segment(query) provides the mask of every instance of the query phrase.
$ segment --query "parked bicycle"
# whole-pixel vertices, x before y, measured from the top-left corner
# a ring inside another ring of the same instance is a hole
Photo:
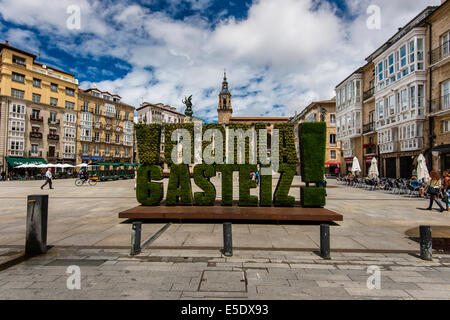
[[[81,186],[87,184],[91,185],[89,186],[94,186],[96,185],[98,181],[98,177],[90,177],[86,179],[79,179],[79,178],[75,180],[75,185],[77,186]]]

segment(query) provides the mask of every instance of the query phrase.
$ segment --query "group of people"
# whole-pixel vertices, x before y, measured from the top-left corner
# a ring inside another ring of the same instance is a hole
[[[419,180],[416,176],[413,176],[410,181],[410,187],[414,189],[420,191],[420,196],[424,198],[426,197],[425,194],[429,197],[429,205],[427,210],[432,210],[433,203],[436,203],[440,209],[441,212],[448,211],[449,207],[450,180],[450,173],[444,170],[442,178],[437,171],[431,171],[430,178],[428,182],[423,182]],[[443,205],[443,204],[445,205],[445,210]]]
[[[255,171],[257,172],[251,172],[250,175],[251,180],[256,180],[257,185],[259,184],[260,176],[260,175],[259,171]]]

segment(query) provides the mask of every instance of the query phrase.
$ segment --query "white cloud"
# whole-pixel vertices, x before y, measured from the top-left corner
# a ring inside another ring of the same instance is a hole
[[[345,0],[351,15],[356,18],[350,21],[338,16],[336,8],[326,2],[318,4],[316,0],[258,0],[251,5],[246,20],[222,19],[223,12],[219,12],[212,20],[220,22],[212,26],[200,13],[212,4],[205,0],[189,0],[192,9],[197,10],[196,14],[181,20],[175,20],[168,14],[155,12],[136,4],[116,3],[82,0],[77,2],[81,9],[82,30],[75,32],[66,28],[66,7],[74,2],[67,0],[52,1],[0,0],[0,12],[5,20],[39,29],[40,33],[52,36],[53,44],[72,54],[92,58],[95,66],[97,60],[106,55],[122,59],[132,66],[124,77],[111,81],[82,82],[82,88],[92,85],[121,95],[125,102],[138,106],[141,100],[167,103],[182,109],[181,98],[193,93],[194,110],[198,116],[203,116],[212,121],[215,117],[223,69],[226,68],[233,96],[232,101],[235,116],[264,115],[291,115],[314,100],[331,98],[334,94],[334,87],[364,62],[365,58],[410,19],[416,15],[428,5],[438,5],[440,0],[419,1],[401,0]],[[366,8],[372,4],[380,6],[382,19],[381,30],[369,30],[366,26]],[[25,32],[21,33],[16,30],[9,36],[20,44],[28,42],[34,45],[37,37]],[[172,10],[177,10],[183,0],[170,0]],[[82,43],[73,43],[71,36],[78,36]],[[112,66],[107,72],[114,72],[116,67],[123,71],[121,66]],[[283,106],[274,110],[273,105]]]

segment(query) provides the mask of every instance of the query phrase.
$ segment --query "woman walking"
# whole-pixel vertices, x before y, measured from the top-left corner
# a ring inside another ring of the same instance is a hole
[[[432,210],[433,202],[434,200],[436,203],[439,207],[441,212],[445,210],[439,201],[439,193],[442,187],[442,184],[441,179],[439,175],[436,171],[431,171],[430,176],[431,180],[428,184],[427,192],[430,197],[430,201],[429,206],[426,210]]]

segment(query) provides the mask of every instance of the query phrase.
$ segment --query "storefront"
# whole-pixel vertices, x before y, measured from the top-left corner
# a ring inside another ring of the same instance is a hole
[[[346,167],[346,174],[350,173],[352,168],[353,162],[353,158],[355,157],[349,157],[344,159]]]
[[[445,170],[449,171],[450,169],[450,144],[446,144],[444,145],[440,145],[432,148],[431,150],[433,157],[438,159],[438,163],[437,167],[435,167],[436,170],[440,170],[441,175]]]
[[[41,174],[42,169],[36,168],[16,168],[19,166],[24,165],[28,165],[32,164],[35,165],[48,164],[43,158],[25,158],[11,157],[7,156],[5,159],[7,164],[7,168],[6,172],[7,174],[7,178],[11,180],[23,180],[28,179]]]
[[[371,166],[372,159],[375,158],[375,159],[377,158],[376,155],[366,155],[365,157],[364,155],[365,171],[365,176],[368,176],[369,170]]]
[[[340,167],[340,162],[334,161],[326,161],[325,164],[326,170],[326,174],[329,175],[333,176],[337,176],[340,174],[340,170],[339,165]]]

